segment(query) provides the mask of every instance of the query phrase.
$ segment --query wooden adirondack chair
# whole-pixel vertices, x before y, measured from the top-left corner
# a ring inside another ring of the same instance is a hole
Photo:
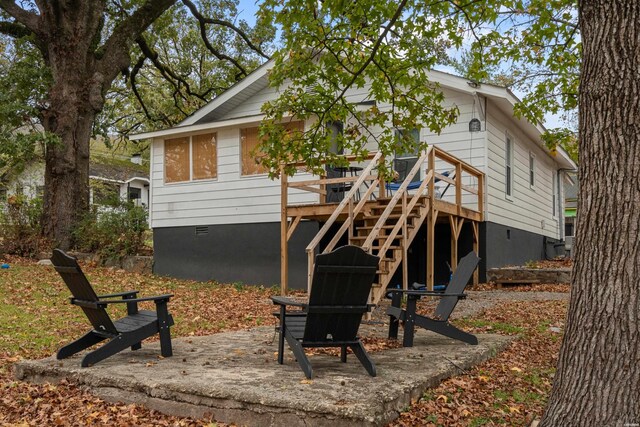
[[[276,314],[280,322],[278,328],[279,334],[278,363],[283,365],[284,341],[286,340],[307,378],[312,378],[312,367],[304,351],[304,347],[341,347],[341,361],[346,363],[347,347],[351,349],[370,375],[376,376],[375,366],[357,335],[363,315],[373,307],[367,303],[369,295],[379,262],[379,258],[368,254],[357,246],[344,246],[332,252],[317,256],[313,272],[312,287],[308,303],[300,303],[281,296],[272,297],[274,304],[280,305],[280,311]],[[303,309],[291,312],[287,311],[287,306],[295,306]]]
[[[473,335],[463,331],[450,324],[448,320],[459,300],[466,298],[464,291],[472,275],[480,260],[474,252],[470,252],[461,260],[444,292],[434,292],[418,290],[389,290],[392,295],[392,305],[387,309],[387,313],[390,317],[389,338],[397,338],[399,322],[404,321],[403,347],[412,347],[415,326],[419,326],[445,336],[474,345],[478,344],[477,338]],[[432,318],[416,314],[416,303],[422,296],[433,296],[441,298]],[[406,310],[400,307],[402,294],[407,296]]]
[[[163,357],[172,357],[172,348],[169,328],[174,324],[173,318],[168,312],[167,304],[172,295],[171,294],[141,298],[137,298],[138,291],[132,291],[103,295],[97,295],[79,266],[75,258],[69,256],[61,250],[54,249],[51,261],[71,292],[73,296],[70,300],[71,304],[81,307],[94,329],[80,338],[61,348],[57,353],[57,359],[64,359],[105,340],[110,340],[97,349],[86,354],[81,363],[81,367],[87,367],[105,359],[129,347],[133,350],[141,349],[141,341],[156,334],[160,334],[161,353]],[[113,323],[105,308],[110,304],[127,304],[127,316]],[[157,311],[138,310],[137,302],[154,301]]]

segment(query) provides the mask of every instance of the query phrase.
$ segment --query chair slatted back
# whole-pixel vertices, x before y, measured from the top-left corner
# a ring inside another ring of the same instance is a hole
[[[344,246],[329,253],[317,255],[314,269],[311,293],[309,297],[309,305],[303,340],[309,342],[320,342],[329,340],[338,341],[351,341],[356,339],[362,316],[367,310],[368,297],[375,277],[379,262],[379,258],[369,254],[359,247],[353,246]]]
[[[68,255],[60,249],[54,249],[51,261],[54,267],[60,275],[76,300],[91,302],[98,302],[99,300],[97,295],[78,264],[76,259]],[[101,332],[105,332],[111,334],[119,334],[106,310],[99,307],[94,308],[82,306],[82,309],[95,330]]]
[[[450,282],[443,293],[444,294],[435,310],[435,317],[440,320],[447,320],[457,304],[459,299],[457,295],[463,293],[480,260],[480,258],[472,251],[460,260]],[[447,296],[449,294],[452,296]]]

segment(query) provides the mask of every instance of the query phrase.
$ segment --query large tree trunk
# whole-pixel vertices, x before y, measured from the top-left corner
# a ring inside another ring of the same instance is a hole
[[[579,4],[583,57],[579,105],[580,192],[578,206],[579,215],[571,297],[566,330],[552,392],[542,426],[631,426],[640,424],[640,11],[640,2],[625,0],[581,0]]]
[[[46,149],[44,217],[43,232],[57,247],[68,249],[73,245],[72,233],[79,219],[89,210],[89,148],[93,122],[97,114],[103,109],[104,95],[111,82],[105,80],[104,76],[96,73],[95,45],[101,29],[104,7],[103,2],[77,2],[63,6],[54,2],[44,7],[42,11],[42,20],[50,37],[46,42],[45,59],[51,70],[54,81],[49,93],[49,105],[43,120],[45,129],[59,137],[58,143],[50,144]]]
[[[60,136],[60,142],[47,147],[45,159],[45,191],[43,231],[56,247],[68,249],[73,245],[72,233],[77,223],[88,210],[89,204],[89,144],[95,112],[81,105],[81,101],[77,100],[64,108],[57,107],[55,117],[50,116],[46,122],[45,129]]]
[[[89,145],[94,119],[103,108],[107,91],[118,74],[130,65],[129,51],[135,39],[169,8],[174,4],[176,0],[146,0],[132,13],[115,25],[108,39],[104,42],[104,31],[106,0],[83,1],[62,0],[38,3],[40,16],[11,9],[38,37],[38,44],[53,77],[53,83],[49,93],[49,105],[44,114],[44,129],[59,136],[59,143],[48,146],[46,151],[44,224],[43,232],[57,246],[67,250],[73,243],[72,232],[82,215],[88,211],[89,201]]]

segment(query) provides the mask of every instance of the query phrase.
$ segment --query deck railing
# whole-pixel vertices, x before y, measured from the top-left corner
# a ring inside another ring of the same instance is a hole
[[[439,212],[450,215],[452,237],[456,242],[463,222],[460,218],[470,219],[473,223],[474,243],[478,241],[477,222],[482,221],[484,176],[482,172],[454,156],[432,145],[416,162],[394,193],[390,200],[386,199],[387,191],[384,181],[373,171],[385,161],[380,152],[372,153],[366,158],[370,161],[357,176],[330,178],[323,177],[309,180],[290,182],[287,176],[281,173],[281,261],[282,265],[281,284],[283,294],[287,292],[288,270],[287,242],[302,219],[302,215],[295,215],[289,223],[288,205],[290,188],[319,194],[319,202],[325,209],[320,212],[329,217],[306,248],[308,263],[308,289],[310,290],[315,252],[319,245],[339,219],[345,219],[322,252],[332,251],[344,234],[348,233],[349,242],[354,236],[354,224],[358,215],[362,216],[368,203],[376,198],[386,200],[386,207],[362,244],[365,250],[372,252],[374,241],[382,242],[376,246],[378,256],[383,259],[398,236],[402,236],[403,259],[406,259],[406,251],[411,242],[407,240],[407,228],[410,215],[421,200],[428,199],[428,224],[433,227]],[[327,185],[343,185],[344,198],[333,207],[326,204]],[[455,191],[455,196],[448,193],[446,201],[437,197],[436,182],[445,183]],[[417,188],[409,190],[410,185],[421,169],[425,169],[426,175]],[[427,234],[429,252],[433,255],[433,228]],[[427,267],[427,282],[433,282],[433,259]],[[463,203],[463,193],[476,196],[475,203]],[[394,215],[395,224],[385,226],[393,212],[397,213],[401,205],[401,213],[398,218]],[[457,258],[457,245],[452,245],[452,269]],[[353,156],[346,156],[347,161],[359,161]],[[440,171],[449,170],[450,174],[437,173],[436,166]],[[390,229],[389,233],[382,235],[382,229]],[[463,184],[463,173],[468,183]]]
[[[311,290],[312,268],[316,248],[340,216],[348,208],[348,214],[347,218],[322,253],[331,252],[344,233],[348,230],[350,239],[353,235],[353,225],[356,217],[360,212],[374,192],[379,188],[380,181],[378,176],[371,175],[373,168],[377,166],[383,155],[379,151],[360,174],[355,182],[315,237],[306,248],[308,260],[308,290]],[[365,183],[365,181],[369,181],[368,187],[364,195],[360,196],[360,189]],[[325,180],[326,183],[332,180]]]

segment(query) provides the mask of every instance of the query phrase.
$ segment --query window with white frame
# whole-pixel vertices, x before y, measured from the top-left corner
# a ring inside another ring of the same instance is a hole
[[[197,180],[214,179],[217,177],[217,152],[216,133],[203,134],[165,140],[164,164],[165,168],[165,183],[173,183]]]
[[[557,176],[557,172],[552,170],[551,174],[552,186],[552,215],[554,218],[558,216],[558,191]]]
[[[534,188],[535,184],[535,156],[534,154],[530,152],[529,155],[529,182],[530,188]]]
[[[507,197],[511,197],[513,192],[513,140],[510,134],[506,132],[505,141],[505,193]]]
[[[416,163],[420,154],[418,147],[420,140],[420,129],[415,128],[413,129],[395,129],[395,137],[396,145],[395,150],[394,169],[398,176],[396,181],[400,182],[404,181],[409,172],[410,172]],[[421,181],[420,173],[416,173],[412,178],[412,182],[417,182]]]

